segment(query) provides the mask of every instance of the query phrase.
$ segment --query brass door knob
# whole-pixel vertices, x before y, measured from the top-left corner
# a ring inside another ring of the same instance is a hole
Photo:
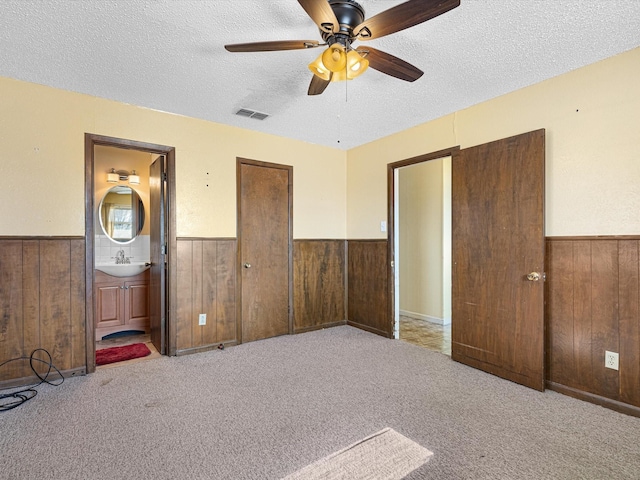
[[[537,272],[532,272],[526,275],[527,279],[527,280],[536,282],[540,280],[541,277],[539,273]]]

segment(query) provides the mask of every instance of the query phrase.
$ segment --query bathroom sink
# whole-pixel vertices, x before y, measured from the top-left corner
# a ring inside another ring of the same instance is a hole
[[[109,275],[119,277],[125,277],[134,276],[139,274],[151,267],[147,262],[133,262],[126,264],[117,264],[113,263],[103,264],[96,264],[95,268]]]

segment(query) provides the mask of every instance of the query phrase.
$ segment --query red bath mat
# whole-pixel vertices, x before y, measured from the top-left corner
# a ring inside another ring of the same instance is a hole
[[[97,366],[109,364],[142,357],[149,355],[151,352],[147,346],[143,343],[136,343],[134,344],[118,347],[114,347],[98,350],[96,352],[96,364]]]

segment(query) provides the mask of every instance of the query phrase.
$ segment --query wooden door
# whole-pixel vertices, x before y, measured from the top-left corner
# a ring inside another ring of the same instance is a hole
[[[539,390],[544,390],[544,165],[545,140],[544,129],[462,150],[452,159],[452,359]],[[539,280],[528,279],[527,275],[534,272],[539,275]]]
[[[166,300],[167,248],[167,238],[165,217],[166,207],[165,189],[166,185],[165,156],[160,156],[150,165],[150,256],[151,266],[150,271],[149,304],[150,340],[161,354],[167,354],[166,321],[167,304]]]
[[[292,209],[292,167],[238,159],[238,247],[240,293],[240,318],[238,335],[241,343],[292,333],[291,299],[292,277],[291,245],[292,231],[291,213]]]

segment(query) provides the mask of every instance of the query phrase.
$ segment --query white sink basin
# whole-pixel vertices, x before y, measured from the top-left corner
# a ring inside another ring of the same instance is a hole
[[[128,264],[117,264],[113,263],[103,264],[96,264],[95,268],[109,275],[120,277],[126,277],[138,275],[151,267],[145,262],[133,262]]]

